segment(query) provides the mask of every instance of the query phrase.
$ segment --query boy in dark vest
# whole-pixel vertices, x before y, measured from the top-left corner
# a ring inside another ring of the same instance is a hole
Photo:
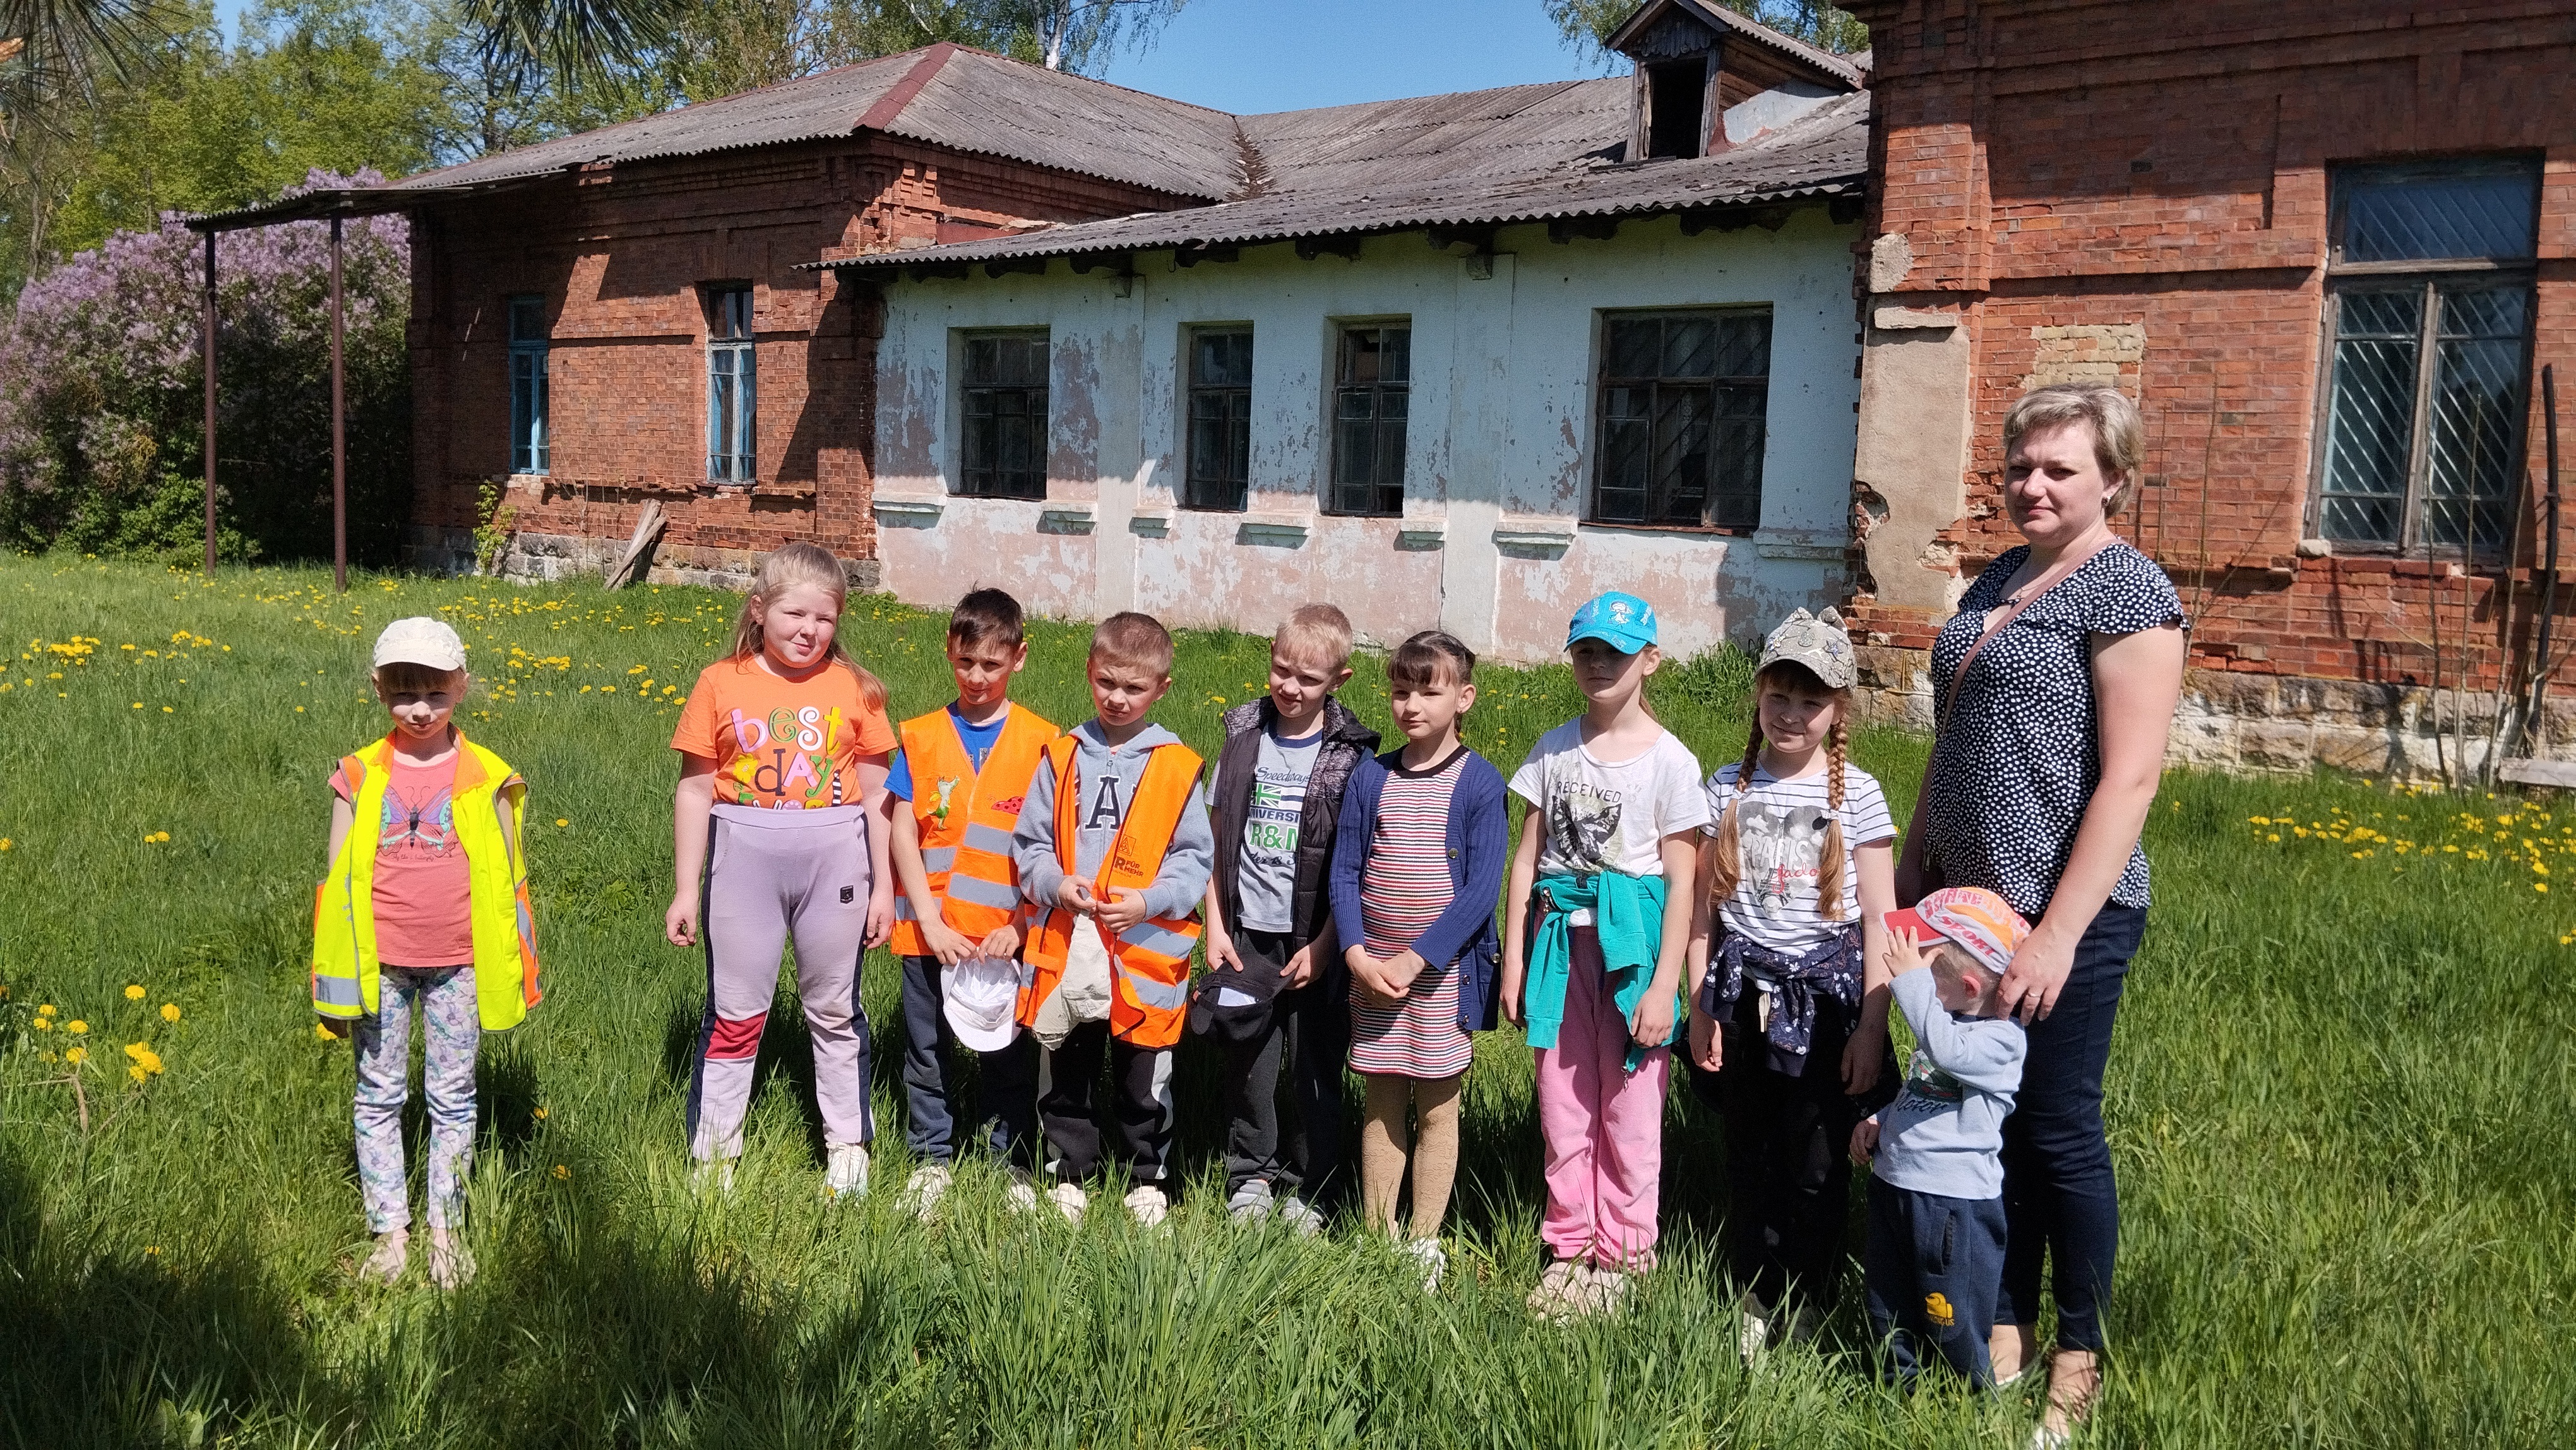
[[[1334,696],[1351,678],[1352,627],[1342,611],[1326,603],[1297,609],[1273,636],[1268,695],[1225,712],[1226,739],[1214,776],[1215,866],[1205,901],[1207,974],[1198,985],[1192,1028],[1216,1040],[1226,1054],[1228,1207],[1238,1223],[1274,1216],[1304,1234],[1318,1231],[1338,1199],[1342,1182],[1342,1075],[1349,1034],[1348,979],[1325,885],[1344,788],[1357,765],[1376,751],[1380,738]],[[1283,1129],[1279,1100],[1283,1064],[1294,1117]]]

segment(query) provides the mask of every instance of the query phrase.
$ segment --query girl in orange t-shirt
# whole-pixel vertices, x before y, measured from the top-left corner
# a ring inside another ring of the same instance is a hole
[[[835,633],[848,588],[838,560],[816,544],[786,545],[763,560],[738,619],[732,652],[703,671],[685,704],[671,744],[683,757],[675,804],[676,890],[666,916],[666,936],[675,946],[705,945],[710,987],[687,1114],[691,1156],[730,1183],[730,1160],[739,1155],[755,1060],[782,949],[794,940],[799,994],[813,1043],[816,1089],[827,1145],[826,1190],[836,1195],[865,1193],[871,1140],[869,1032],[858,992],[864,951],[888,940],[893,919],[888,767],[896,743],[881,682],[842,651]]]

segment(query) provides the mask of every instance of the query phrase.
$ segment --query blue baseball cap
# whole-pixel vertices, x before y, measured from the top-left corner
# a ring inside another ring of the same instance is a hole
[[[1658,628],[1654,608],[1642,599],[1624,592],[1611,590],[1581,605],[1571,618],[1565,646],[1569,647],[1586,637],[1600,639],[1625,654],[1633,654],[1658,643]]]

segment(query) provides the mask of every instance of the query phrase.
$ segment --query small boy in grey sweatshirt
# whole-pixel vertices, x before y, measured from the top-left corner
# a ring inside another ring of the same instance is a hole
[[[1975,888],[1952,888],[1928,894],[1915,908],[1887,915],[1893,973],[1891,990],[1918,1043],[1903,1088],[1893,1103],[1854,1129],[1850,1156],[1872,1166],[1864,1270],[1866,1305],[1874,1337],[1886,1347],[1881,1375],[1894,1383],[1910,1383],[1924,1358],[1920,1340],[1980,1389],[1992,1385],[1988,1345],[2005,1252],[2000,1131],[2018,1090],[2027,1048],[2022,1026],[1997,1014],[1997,986],[2030,926],[1996,894]]]

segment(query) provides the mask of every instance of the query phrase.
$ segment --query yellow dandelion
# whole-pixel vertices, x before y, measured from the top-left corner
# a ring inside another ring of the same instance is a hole
[[[87,1034],[88,1026],[84,1020],[74,1019],[65,1024],[67,1031],[75,1035]]]
[[[183,1014],[176,1002],[165,1002],[160,1009],[160,1015],[165,1021],[175,1023],[181,1020]]]
[[[74,1047],[64,1052],[64,1061],[76,1066],[85,1062],[88,1055],[85,1048],[79,1047]]]
[[[161,1254],[161,1250],[159,1246],[146,1246],[143,1252],[148,1257],[157,1257]]]
[[[127,1074],[131,1080],[137,1084],[141,1084],[148,1081],[149,1074],[139,1065],[128,1067]]]
[[[141,1000],[147,995],[144,986],[130,984],[125,990],[124,994],[127,999],[137,1001]]]
[[[568,1181],[571,1176],[568,1166],[560,1163],[553,1166],[551,1170],[551,1176],[560,1181]]]
[[[2533,883],[2533,888],[2535,892],[2544,894],[2548,892],[2549,886],[2548,882],[2541,882],[2537,881]]]
[[[533,1117],[538,1120],[545,1120],[548,1116],[548,1109],[541,1106],[533,1109]]]
[[[40,1015],[34,1019],[33,1026],[40,1031],[50,1031],[54,1025],[50,1018]]]
[[[568,818],[556,818],[555,825],[559,828],[568,828],[570,824]]]
[[[0,852],[5,852],[13,848],[14,843],[11,838],[4,837],[0,837]]]

